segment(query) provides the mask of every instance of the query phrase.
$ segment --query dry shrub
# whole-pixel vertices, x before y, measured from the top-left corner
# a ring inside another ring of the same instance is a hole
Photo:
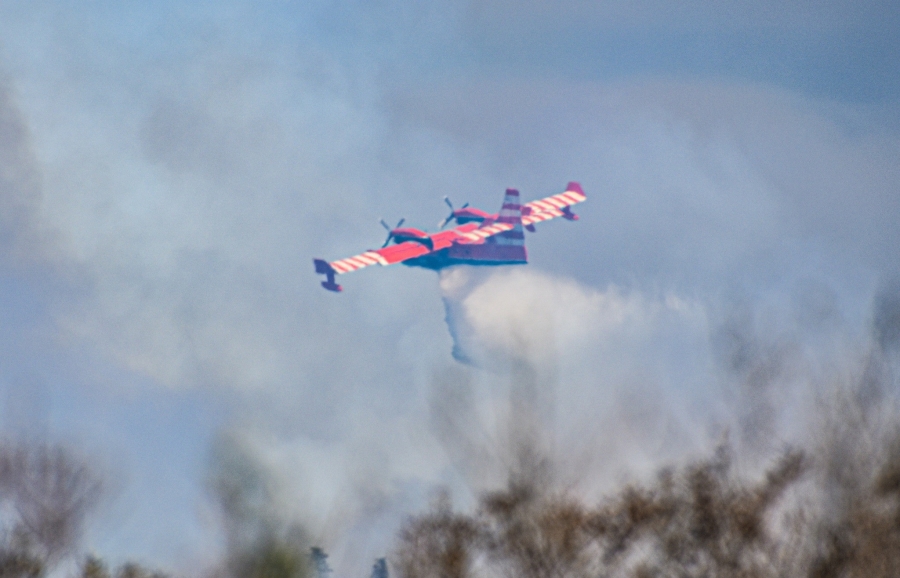
[[[815,453],[787,449],[758,480],[749,481],[735,474],[730,447],[723,444],[712,457],[676,469],[664,469],[651,484],[625,486],[593,508],[546,485],[523,483],[521,477],[504,490],[483,494],[478,508],[472,515],[453,512],[447,500],[428,514],[411,518],[403,529],[392,561],[401,578],[462,578],[472,576],[504,576],[530,578],[572,578],[606,576],[762,578],[792,576],[815,578],[884,578],[900,576],[900,435],[879,438],[867,424],[844,429]],[[789,500],[784,496],[792,487],[796,489]],[[850,453],[833,449],[851,447]]]
[[[2,529],[0,536],[0,578],[38,578],[51,573],[65,559],[76,554],[86,521],[100,499],[103,485],[94,466],[69,447],[38,441],[0,442],[0,522]],[[125,563],[112,575],[116,578],[166,578],[163,573],[149,570],[135,563]],[[84,560],[79,573],[84,578],[110,578],[111,574],[101,559],[88,555]]]
[[[210,574],[216,578],[305,578],[312,574],[312,563],[308,554],[306,534],[302,527],[286,518],[276,497],[276,481],[258,460],[250,448],[232,433],[221,437],[214,449],[210,487],[219,508],[226,533],[227,551],[225,558]]]
[[[484,540],[484,529],[478,520],[469,516],[453,513],[446,496],[441,496],[431,511],[421,516],[409,520],[400,533],[400,544],[394,558],[394,563],[401,576],[408,578],[465,578],[470,575],[472,566]]]
[[[50,570],[64,557],[73,552],[81,536],[86,517],[99,500],[102,485],[93,468],[66,447],[37,442],[5,443],[0,444],[0,501],[4,505],[3,532],[0,542],[0,576],[39,576]]]
[[[897,576],[900,568],[900,442],[900,438],[895,438],[881,455],[877,455],[876,466],[870,469],[859,468],[859,459],[850,464],[851,475],[846,474],[837,481],[841,484],[831,495],[833,511],[811,527],[817,539],[808,574],[812,578],[846,577],[887,578]],[[859,453],[866,452],[863,445]]]
[[[766,519],[786,489],[800,478],[805,466],[804,454],[789,450],[774,464],[761,481],[750,483],[733,476],[728,446],[721,446],[712,459],[690,465],[678,474],[664,471],[654,486],[640,490],[629,489],[621,498],[613,498],[600,512],[600,517],[619,522],[607,524],[605,559],[610,569],[628,569],[629,562],[637,564],[642,573],[652,575],[751,577],[772,575],[779,561],[779,543],[769,530]],[[639,553],[638,561],[628,554]]]
[[[103,560],[93,555],[88,555],[82,564],[80,574],[81,578],[117,578],[168,578],[168,575],[159,571],[153,571],[133,562],[127,562],[118,567],[115,572],[111,574]]]
[[[723,443],[709,458],[662,470],[652,483],[624,485],[595,506],[554,488],[551,463],[543,453],[536,397],[515,394],[539,390],[536,373],[515,375],[511,407],[515,462],[506,490],[484,494],[476,511],[466,515],[444,508],[409,520],[400,535],[393,561],[402,578],[500,576],[523,578],[637,577],[720,578],[884,578],[900,576],[900,281],[895,281],[876,296],[870,338],[835,366],[845,368],[824,379],[817,370],[807,376],[815,395],[793,413],[804,417],[809,441],[774,458],[768,470],[756,480],[736,473],[732,446]],[[802,357],[802,347],[754,332],[752,316],[731,321],[716,337],[723,348],[723,359],[751,403],[739,409],[738,423],[752,425],[753,436],[742,430],[743,463],[754,462],[771,440],[758,444],[760,435],[776,435],[771,412],[777,411],[767,394],[785,375],[798,381],[805,365],[791,365]],[[467,439],[465,427],[444,427],[444,440]],[[475,415],[464,402],[445,408],[451,417]],[[439,413],[445,426],[453,421]]]
[[[401,578],[447,577],[458,578],[477,575],[537,578],[640,575],[653,576],[688,576],[759,577],[777,575],[782,554],[777,536],[767,530],[766,518],[786,489],[800,478],[808,462],[800,451],[787,451],[757,483],[747,483],[731,474],[729,450],[723,446],[712,459],[693,464],[678,472],[664,470],[652,485],[629,485],[593,509],[568,496],[534,485],[512,484],[505,490],[483,495],[478,511],[470,516],[452,512],[447,506],[410,520],[400,534],[400,542],[393,560]]]
[[[591,539],[588,530],[588,512],[578,503],[561,496],[542,496],[538,486],[520,483],[512,485],[505,491],[488,494],[482,499],[480,516],[486,529],[484,545],[487,556],[493,565],[499,565],[515,575],[526,577],[560,576],[571,575],[580,569],[585,569],[590,560],[585,554],[589,549]]]

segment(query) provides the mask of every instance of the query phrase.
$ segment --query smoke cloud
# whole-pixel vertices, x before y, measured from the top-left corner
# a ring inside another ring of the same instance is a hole
[[[824,384],[816,365],[810,373],[797,360],[797,343],[786,346],[773,333],[757,334],[759,321],[746,312],[730,316],[715,334],[725,353],[722,360],[744,396],[732,411],[741,439],[734,445],[727,434],[702,459],[681,456],[676,465],[657,469],[655,480],[645,472],[643,480],[631,463],[630,481],[607,486],[599,498],[560,475],[566,470],[557,458],[571,448],[541,445],[539,435],[565,426],[565,422],[537,422],[531,407],[517,403],[517,395],[511,394],[505,424],[511,436],[475,441],[487,428],[472,399],[470,382],[457,374],[455,386],[442,382],[436,422],[443,444],[458,451],[462,471],[472,471],[473,458],[481,458],[506,473],[506,480],[473,480],[478,499],[455,510],[446,494],[427,511],[409,518],[400,533],[392,560],[397,573],[406,578],[425,576],[476,576],[496,574],[590,576],[714,575],[719,576],[891,576],[896,563],[900,501],[896,492],[897,441],[900,430],[900,400],[895,379],[896,361],[883,357],[885,328],[893,323],[896,287],[888,285],[876,297],[870,331],[856,351],[845,350],[842,371],[828,368]],[[816,387],[800,391],[791,418],[804,421],[803,428],[778,427],[781,404],[768,403],[769,390],[794,381],[808,381]],[[531,385],[511,373],[512,390]],[[760,433],[778,440],[780,449],[761,442]],[[595,484],[602,479],[603,471],[586,474]],[[871,403],[872,390],[879,392],[878,404]],[[592,447],[603,447],[595,437]]]
[[[837,382],[863,380],[853,403],[880,406],[896,383],[895,298],[886,280],[896,275],[900,230],[895,9],[833,1],[811,13],[801,4],[691,2],[677,9],[655,3],[494,2],[254,3],[241,0],[83,5],[65,0],[0,0],[0,385],[8,414],[31,395],[41,398],[41,428],[113,455],[133,506],[114,510],[85,540],[97,552],[196,570],[222,562],[226,545],[208,511],[208,449],[220,431],[231,432],[270,485],[269,503],[328,552],[341,575],[362,575],[389,549],[408,512],[423,511],[435,487],[445,487],[459,508],[476,507],[485,491],[502,491],[512,472],[538,472],[592,505],[630,479],[650,484],[662,464],[701,464],[727,432],[736,477],[748,472],[751,490],[790,442],[812,455],[818,399]],[[384,241],[378,218],[426,227],[445,215],[442,196],[493,211],[509,185],[529,199],[557,192],[570,180],[580,180],[589,196],[577,223],[549,222],[528,239],[530,266],[491,271],[460,268],[440,274],[408,268],[369,268],[341,279],[345,293],[329,295],[317,285],[310,259],[345,257]]]

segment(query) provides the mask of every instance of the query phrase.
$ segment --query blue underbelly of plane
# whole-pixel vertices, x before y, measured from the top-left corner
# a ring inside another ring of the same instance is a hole
[[[447,248],[415,258],[404,261],[403,265],[438,270],[451,266],[463,264],[481,266],[495,266],[500,265],[527,264],[527,253],[524,245],[504,245],[493,243],[484,243],[486,244],[466,245],[456,244]]]

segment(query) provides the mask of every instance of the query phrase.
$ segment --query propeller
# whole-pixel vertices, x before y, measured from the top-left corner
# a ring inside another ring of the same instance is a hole
[[[393,230],[402,226],[405,221],[405,218],[401,218],[393,229],[385,222],[383,218],[379,220],[381,224],[388,232],[388,235],[382,247],[383,248],[389,244],[393,237]]]
[[[451,211],[450,215],[444,220],[438,224],[439,229],[443,229],[449,222],[453,220],[455,211],[453,205],[448,196],[445,196],[443,200],[447,204]],[[460,208],[465,208],[469,206],[468,201]]]

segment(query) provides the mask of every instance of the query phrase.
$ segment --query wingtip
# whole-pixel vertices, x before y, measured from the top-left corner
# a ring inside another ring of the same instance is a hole
[[[585,194],[581,186],[578,182],[569,182],[566,189],[568,191],[573,191],[579,193],[583,195]]]
[[[316,274],[322,274],[335,273],[335,271],[331,265],[326,261],[322,259],[314,258],[313,260]]]
[[[333,292],[341,292],[343,287],[335,282],[335,276],[338,272],[328,262],[322,259],[313,259],[316,273],[326,275],[326,280],[321,282],[321,285],[326,289]]]

